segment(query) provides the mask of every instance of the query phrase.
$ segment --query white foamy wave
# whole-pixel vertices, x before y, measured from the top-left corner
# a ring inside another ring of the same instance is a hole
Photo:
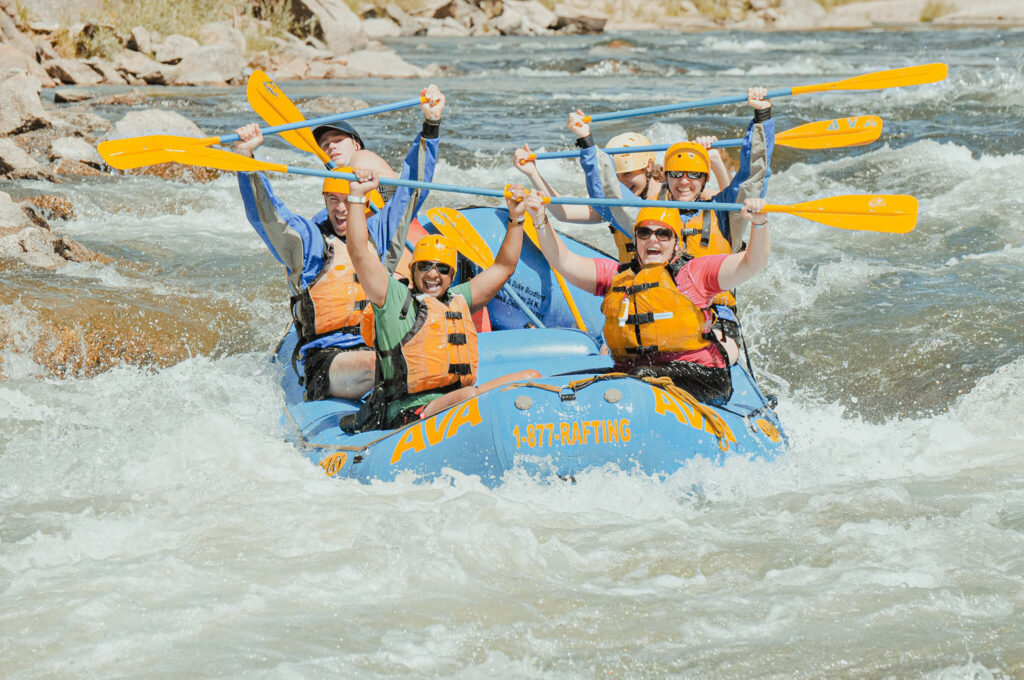
[[[757,52],[767,53],[774,52],[778,47],[777,43],[770,42],[760,39],[754,39],[742,40],[728,37],[724,35],[715,35],[717,36],[704,38],[700,44],[701,49],[713,52],[731,52],[747,54]],[[799,40],[785,43],[784,48],[786,52],[823,52],[832,49],[830,43],[822,40],[810,39],[808,40]]]
[[[721,75],[730,76],[764,76],[783,75],[787,76],[812,75],[826,75],[837,71],[856,70],[855,66],[835,62],[831,60],[803,56],[791,58],[785,61],[774,61],[753,66],[747,69],[733,68],[721,71]]]

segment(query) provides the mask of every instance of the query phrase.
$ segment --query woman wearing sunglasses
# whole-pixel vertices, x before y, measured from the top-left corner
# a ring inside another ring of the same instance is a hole
[[[421,238],[412,253],[411,286],[390,276],[383,264],[367,250],[368,238],[365,213],[353,209],[348,218],[347,249],[363,289],[372,306],[373,315],[364,317],[362,332],[364,341],[375,349],[378,360],[373,391],[354,422],[342,425],[350,430],[389,429],[430,416],[505,382],[541,377],[536,371],[523,371],[492,380],[480,386],[475,385],[478,364],[477,333],[470,314],[484,307],[510,278],[518,261],[522,245],[526,189],[512,184],[507,201],[510,216],[507,231],[493,264],[469,281],[452,286],[457,264],[457,250],[447,238],[434,235]],[[348,202],[360,203],[379,185],[377,172],[357,168],[354,172],[360,181],[351,183]]]
[[[748,247],[741,253],[685,258],[681,249],[683,224],[678,210],[659,208],[641,208],[633,226],[637,251],[629,266],[622,269],[615,260],[586,258],[567,249],[553,229],[548,227],[541,192],[530,193],[525,204],[538,230],[541,249],[550,266],[576,286],[604,298],[602,309],[605,315],[604,338],[616,363],[615,369],[640,377],[666,376],[704,402],[727,401],[732,391],[727,353],[711,330],[713,314],[708,310],[715,296],[752,278],[765,267],[771,251],[763,198],[746,198],[740,216],[753,225]]]

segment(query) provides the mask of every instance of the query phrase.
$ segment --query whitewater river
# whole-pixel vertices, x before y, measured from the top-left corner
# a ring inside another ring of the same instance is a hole
[[[779,34],[625,35],[634,47],[610,48],[608,36],[533,39],[421,40],[393,45],[411,62],[444,66],[436,81],[448,95],[437,181],[495,188],[520,176],[510,166],[511,149],[523,141],[551,151],[572,146],[564,118],[576,106],[596,112],[735,94],[756,83],[775,89],[938,60],[951,65],[947,82],[901,90],[792,97],[775,101],[778,129],[842,115],[878,114],[886,121],[883,139],[872,146],[820,153],[778,148],[768,197],[778,204],[847,193],[909,193],[920,198],[921,221],[908,235],[855,233],[788,217],[773,218],[773,256],[767,271],[740,291],[755,366],[790,435],[791,451],[773,464],[735,459],[716,469],[698,461],[664,481],[604,469],[579,476],[576,486],[513,476],[495,491],[460,475],[421,485],[410,479],[368,486],[328,478],[289,442],[277,421],[282,398],[269,352],[287,324],[283,272],[245,221],[233,176],[193,185],[139,177],[106,177],[61,184],[78,217],[55,228],[115,259],[109,264],[71,265],[54,274],[0,270],[0,321],[9,335],[0,383],[0,676],[7,678],[652,678],[1024,678],[1024,265],[1024,31],[964,30]],[[61,307],[107,303],[118,327],[168,350],[100,372],[45,369],[31,348],[47,335],[40,296]],[[634,128],[659,143],[699,134],[740,137],[750,114],[744,106],[594,125],[598,141]],[[241,89],[154,89],[156,100],[220,135],[253,117]],[[284,83],[295,101],[340,93],[375,104],[409,98],[425,81]],[[357,122],[368,144],[397,164],[418,127],[416,110]],[[287,202],[311,214],[320,199],[317,180],[288,177],[274,181]],[[550,180],[569,195],[585,192],[577,164],[558,160],[545,167]],[[55,188],[42,182],[0,184],[16,197]],[[264,158],[309,164],[301,155],[273,142]],[[429,205],[467,205],[471,198],[434,193]],[[96,112],[117,120],[125,110],[99,107]]]

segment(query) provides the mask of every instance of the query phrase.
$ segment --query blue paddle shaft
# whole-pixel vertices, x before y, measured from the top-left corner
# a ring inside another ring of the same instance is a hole
[[[655,145],[628,147],[609,147],[601,149],[606,153],[613,155],[644,152],[650,151],[654,152],[667,150],[672,144],[659,144]],[[536,160],[548,159],[577,157],[581,154],[581,150],[570,150],[554,152],[545,152],[536,154]],[[743,142],[742,138],[719,140],[712,144],[712,148],[719,148],[736,147],[741,146]]]
[[[729,211],[740,211],[744,205],[737,203],[699,202],[645,200],[636,198],[597,198],[563,197],[550,197],[550,204],[604,206],[659,207],[674,208],[684,210],[702,210],[707,209]],[[380,178],[379,183],[385,185],[412,187],[445,192],[504,198],[504,190],[498,190],[394,178]],[[357,177],[351,173],[294,167],[288,166],[286,172],[309,176],[342,178],[351,181],[359,181]]]
[[[353,111],[271,127],[261,130],[264,135],[276,134],[306,127],[312,127],[334,123],[349,119],[361,117],[417,106],[421,103],[421,99],[418,97],[387,104],[380,105]],[[219,143],[224,144],[239,141],[240,137],[236,134],[230,134],[219,137]]]
[[[747,94],[725,97],[651,107],[640,108],[608,113],[590,115],[590,122],[622,119],[658,113],[744,102],[747,100]],[[766,96],[768,99],[792,95],[792,88],[768,91]]]

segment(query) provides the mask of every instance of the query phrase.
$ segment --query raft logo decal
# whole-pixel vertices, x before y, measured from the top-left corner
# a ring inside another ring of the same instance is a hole
[[[339,452],[326,457],[320,461],[319,465],[322,467],[327,476],[335,476],[344,466],[347,461],[347,452]]]
[[[762,418],[756,419],[756,424],[765,435],[772,441],[776,443],[780,442],[780,434],[777,428],[770,422]]]
[[[395,448],[390,463],[397,464],[405,453],[417,453],[446,439],[456,436],[462,426],[467,425],[471,427],[481,424],[482,419],[476,398],[450,409],[446,412],[424,420],[408,429],[404,432]]]
[[[514,426],[512,433],[517,449],[524,447],[537,448],[550,447],[556,445],[580,445],[608,443],[629,442],[631,438],[630,420],[626,418],[616,419],[569,422],[528,424],[523,430],[518,424]]]
[[[710,423],[698,412],[685,402],[676,398],[667,391],[651,386],[654,396],[656,413],[662,415],[674,415],[679,422],[699,430],[703,430],[714,435],[715,433]],[[733,443],[737,441],[729,426],[723,422],[725,428],[724,435],[727,440]]]

